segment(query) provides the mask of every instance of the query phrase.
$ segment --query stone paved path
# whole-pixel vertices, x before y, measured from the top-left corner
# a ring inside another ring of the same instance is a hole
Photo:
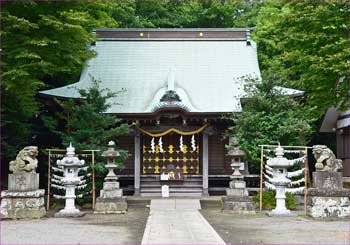
[[[147,222],[142,241],[142,244],[226,244],[217,233],[200,213],[198,210],[200,209],[200,204],[199,200],[187,199],[155,199],[151,201],[150,212]]]

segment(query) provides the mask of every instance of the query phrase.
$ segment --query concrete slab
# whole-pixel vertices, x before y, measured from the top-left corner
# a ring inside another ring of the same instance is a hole
[[[198,199],[176,199],[175,202],[175,209],[178,210],[200,210],[201,208],[200,200]]]
[[[226,244],[206,220],[198,211],[201,208],[199,199],[157,199],[151,201],[151,206],[150,214],[148,218],[142,242],[142,244]]]
[[[152,201],[151,199],[150,209],[151,211],[156,210],[197,210],[201,209],[200,200],[198,199],[153,199]]]

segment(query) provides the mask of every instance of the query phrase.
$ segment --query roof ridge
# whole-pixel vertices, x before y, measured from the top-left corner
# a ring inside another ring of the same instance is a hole
[[[254,27],[249,27],[245,28],[96,28],[92,30],[95,31],[116,31],[114,32],[123,31],[131,31],[129,32],[136,31],[145,31],[160,32],[164,31],[171,32],[178,32],[183,31],[181,32],[192,31],[214,31],[212,32],[219,31],[245,31],[249,30],[252,31],[256,28]]]

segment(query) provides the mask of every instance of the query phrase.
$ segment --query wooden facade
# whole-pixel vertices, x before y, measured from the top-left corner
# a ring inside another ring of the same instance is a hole
[[[334,107],[328,109],[323,119],[321,127],[319,132],[330,132],[335,133],[336,137],[337,157],[343,161],[343,177],[350,177],[350,109],[344,112],[340,112]]]
[[[223,137],[223,130],[227,125],[227,121],[223,121],[219,119],[213,120],[209,123],[199,119],[195,125],[185,125],[176,123],[165,125],[157,125],[155,120],[150,119],[154,124],[148,122],[143,126],[141,122],[140,128],[146,129],[151,132],[159,132],[164,131],[170,128],[176,128],[185,132],[190,131],[203,125],[208,124],[208,128],[204,131],[194,135],[184,136],[180,139],[181,135],[176,133],[171,133],[162,137],[163,152],[160,152],[158,142],[161,137],[155,138],[154,153],[151,148],[152,137],[143,133],[134,126],[130,135],[119,138],[118,145],[129,152],[129,155],[125,162],[124,168],[117,173],[121,178],[122,186],[128,188],[130,194],[134,192],[138,195],[160,195],[160,186],[163,184],[160,179],[161,173],[171,166],[180,171],[184,177],[184,181],[176,183],[170,183],[170,185],[175,184],[172,189],[176,191],[180,191],[185,195],[192,195],[196,193],[192,191],[197,189],[198,196],[199,189],[201,195],[205,195],[209,193],[209,188],[216,188],[216,181],[211,181],[209,186],[210,176],[215,176],[216,180],[221,178],[227,180],[228,176],[232,174],[232,170],[230,164],[230,160],[226,155],[227,151],[225,146],[229,141]],[[183,144],[185,149],[183,153],[180,148],[180,140]],[[193,149],[191,143],[193,137],[196,149]],[[181,120],[173,119],[174,122],[183,122],[183,117]],[[158,191],[153,190],[151,186],[156,186]]]
[[[228,143],[228,139],[223,138],[223,136],[218,134],[214,135],[210,135],[208,138],[208,151],[209,171],[209,175],[229,175],[233,172],[230,165],[231,161],[230,158],[226,156],[227,151],[225,147]],[[123,169],[119,171],[120,175],[133,175],[135,168],[134,163],[135,153],[134,140],[134,136],[130,135],[128,136],[123,136],[118,139],[118,145],[124,149],[128,151],[129,155],[125,162]],[[150,142],[151,138],[147,136],[141,136],[141,145],[145,141]],[[163,144],[167,146],[177,144],[174,142],[169,142],[165,140]],[[202,168],[201,170],[202,162],[202,158],[199,154],[199,159],[200,173],[202,173]],[[145,157],[142,153],[142,149],[140,149],[140,154],[141,158],[148,157],[146,154]],[[202,147],[202,143],[201,141],[202,135],[200,134],[199,140],[200,138],[199,146]],[[179,135],[174,134],[174,137],[179,138]],[[189,141],[188,137],[185,141]],[[141,174],[147,174],[146,172]]]
[[[337,157],[343,160],[343,170],[344,176],[349,177],[350,177],[350,128],[349,126],[347,127],[342,129],[338,129],[336,138],[337,140]]]

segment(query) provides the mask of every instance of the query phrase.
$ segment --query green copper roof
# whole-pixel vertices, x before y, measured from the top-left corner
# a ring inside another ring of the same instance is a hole
[[[243,85],[240,77],[247,75],[260,77],[257,55],[256,44],[251,41],[251,45],[247,45],[245,40],[176,40],[130,40],[111,40],[107,41],[99,40],[93,48],[98,53],[96,57],[88,61],[83,71],[79,82],[72,85],[40,92],[43,94],[55,96],[77,98],[79,94],[75,88],[86,88],[90,86],[90,75],[103,82],[100,85],[113,91],[127,90],[116,97],[114,103],[107,113],[150,113],[167,105],[160,101],[168,89],[169,85],[175,90],[181,101],[177,101],[172,104],[190,112],[224,112],[241,111],[240,99],[243,95]]]

